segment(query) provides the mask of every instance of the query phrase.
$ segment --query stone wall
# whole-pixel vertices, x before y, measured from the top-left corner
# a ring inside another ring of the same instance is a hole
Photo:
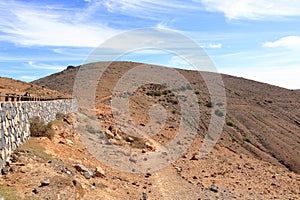
[[[2,168],[9,159],[10,154],[14,150],[28,139],[30,135],[29,126],[29,119],[33,117],[38,116],[47,123],[55,119],[57,113],[63,113],[65,114],[77,111],[77,106],[75,101],[71,99],[66,99],[62,100],[45,101],[25,102],[1,102],[0,105],[0,171]]]

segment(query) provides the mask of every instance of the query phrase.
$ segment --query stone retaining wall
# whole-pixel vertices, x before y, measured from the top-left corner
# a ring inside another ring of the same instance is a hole
[[[29,125],[29,119],[33,117],[38,116],[47,123],[55,119],[57,113],[61,113],[66,114],[78,111],[77,110],[77,106],[75,101],[71,99],[65,99],[61,100],[46,101],[24,102],[4,102],[0,103],[0,171],[8,160],[12,151],[16,149],[19,145],[23,144],[30,136]]]

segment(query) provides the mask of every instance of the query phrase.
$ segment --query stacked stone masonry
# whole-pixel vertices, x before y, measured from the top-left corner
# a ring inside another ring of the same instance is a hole
[[[62,113],[66,114],[78,111],[77,110],[76,102],[71,99],[65,99],[61,100],[46,101],[24,102],[1,102],[0,105],[0,166],[0,170],[4,167],[10,156],[12,151],[29,139],[30,135],[30,129],[29,119],[33,117],[37,116],[41,119],[47,123],[55,119],[57,113]]]

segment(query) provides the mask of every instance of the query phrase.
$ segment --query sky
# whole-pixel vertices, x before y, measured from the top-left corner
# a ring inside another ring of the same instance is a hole
[[[9,77],[20,80],[29,81],[63,70],[69,65],[77,66],[83,64],[94,49],[112,37],[130,30],[153,27],[177,31],[199,44],[212,60],[218,72],[246,78],[291,89],[300,89],[300,0],[283,1],[279,0],[193,0],[180,1],[176,0],[72,0],[0,0],[0,76]],[[156,64],[172,67],[188,68],[187,64],[176,55],[154,51],[141,51],[120,57],[119,60],[125,60]]]

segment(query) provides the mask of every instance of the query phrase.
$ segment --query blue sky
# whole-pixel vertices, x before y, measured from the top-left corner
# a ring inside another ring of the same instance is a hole
[[[243,77],[292,89],[300,88],[300,0],[285,1],[279,0],[188,0],[184,1],[174,0],[120,0],[116,1],[108,0],[35,0],[18,1],[14,0],[0,0],[0,76],[10,77],[21,80],[29,81],[63,70],[69,65],[79,65],[83,63],[91,52],[102,43],[113,36],[132,29],[154,27],[171,29],[179,32],[196,41],[210,56],[219,72]],[[186,68],[185,63],[173,55],[168,55],[150,52],[125,56],[119,59],[143,62]]]

